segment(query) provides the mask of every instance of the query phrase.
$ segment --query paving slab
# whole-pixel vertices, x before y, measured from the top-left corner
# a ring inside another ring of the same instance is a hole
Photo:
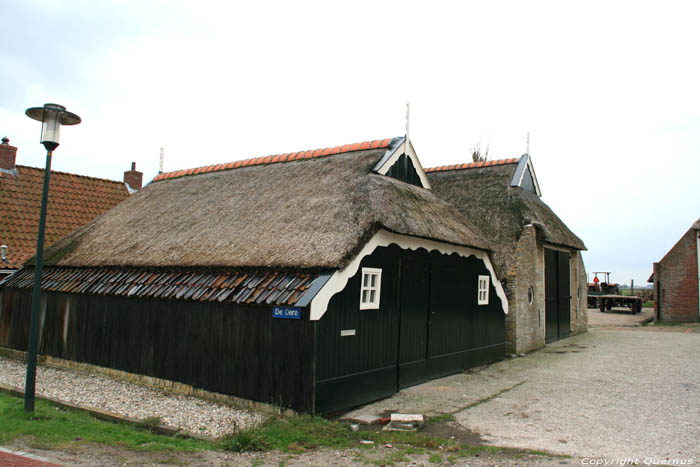
[[[19,451],[14,451],[0,447],[0,466],[11,467],[61,467],[60,465],[48,461],[48,459],[25,452]]]
[[[392,413],[390,417],[392,422],[413,423],[423,423],[424,419],[423,415],[419,414],[396,413]]]

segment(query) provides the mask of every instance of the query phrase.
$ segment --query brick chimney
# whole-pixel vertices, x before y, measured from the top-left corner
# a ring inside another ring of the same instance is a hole
[[[2,142],[0,145],[0,169],[9,170],[15,170],[17,148],[13,146],[9,145],[9,138],[5,136],[2,138]]]
[[[143,173],[139,171],[136,171],[136,166],[135,162],[132,162],[131,170],[124,172],[124,182],[128,184],[132,189],[137,191],[141,189],[142,187]]]

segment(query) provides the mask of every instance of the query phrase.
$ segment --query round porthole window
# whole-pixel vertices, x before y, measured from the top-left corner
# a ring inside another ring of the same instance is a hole
[[[534,290],[532,286],[531,285],[528,289],[528,304],[532,304],[534,300]]]

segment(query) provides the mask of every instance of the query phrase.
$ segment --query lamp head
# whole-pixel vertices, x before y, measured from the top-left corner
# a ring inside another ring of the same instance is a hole
[[[41,143],[45,146],[48,151],[52,151],[59,145],[60,125],[74,125],[78,124],[82,121],[79,116],[66,110],[62,105],[48,103],[41,107],[37,107],[26,109],[26,115],[35,120],[42,122]]]

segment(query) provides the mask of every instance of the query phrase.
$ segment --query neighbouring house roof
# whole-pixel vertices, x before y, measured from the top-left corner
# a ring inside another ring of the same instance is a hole
[[[529,156],[525,155],[519,159],[507,159],[482,162],[451,165],[425,169],[434,193],[447,202],[455,207],[487,236],[494,251],[494,264],[500,276],[506,274],[514,262],[517,244],[524,227],[534,223],[543,240],[549,243],[580,250],[586,249],[584,244],[538,196],[539,190]],[[524,186],[518,185],[515,175],[521,173],[523,167],[528,167],[533,183]]]
[[[683,240],[687,235],[691,234],[691,231],[696,230],[700,230],[700,218],[690,226],[689,230],[684,233],[674,245],[673,247],[669,249],[666,253],[659,261],[659,263],[663,263],[669,255]],[[647,282],[654,282],[654,276],[653,271]]]
[[[39,215],[45,170],[37,168],[16,165],[13,170],[0,171],[0,245],[7,245],[8,263],[0,262],[0,269],[16,269],[35,254],[39,219]],[[51,171],[47,214],[45,244],[49,245],[108,210],[130,196],[125,183],[55,171]]]
[[[379,229],[407,235],[485,250],[490,247],[483,234],[456,209],[427,190],[372,171],[378,162],[404,142],[405,138],[394,138],[323,149],[256,158],[159,175],[154,181],[106,214],[94,220],[61,240],[45,253],[46,265],[73,267],[158,267],[259,268],[285,270],[324,270],[343,268]]]
[[[135,270],[120,268],[64,268],[48,267],[42,273],[42,289],[46,291],[69,293],[83,293],[97,295],[111,295],[143,298],[176,299],[225,303],[281,305],[295,305],[319,274],[287,273],[268,271],[210,271],[182,270]],[[34,276],[33,268],[20,270],[3,284],[10,288],[28,289],[32,288]]]

